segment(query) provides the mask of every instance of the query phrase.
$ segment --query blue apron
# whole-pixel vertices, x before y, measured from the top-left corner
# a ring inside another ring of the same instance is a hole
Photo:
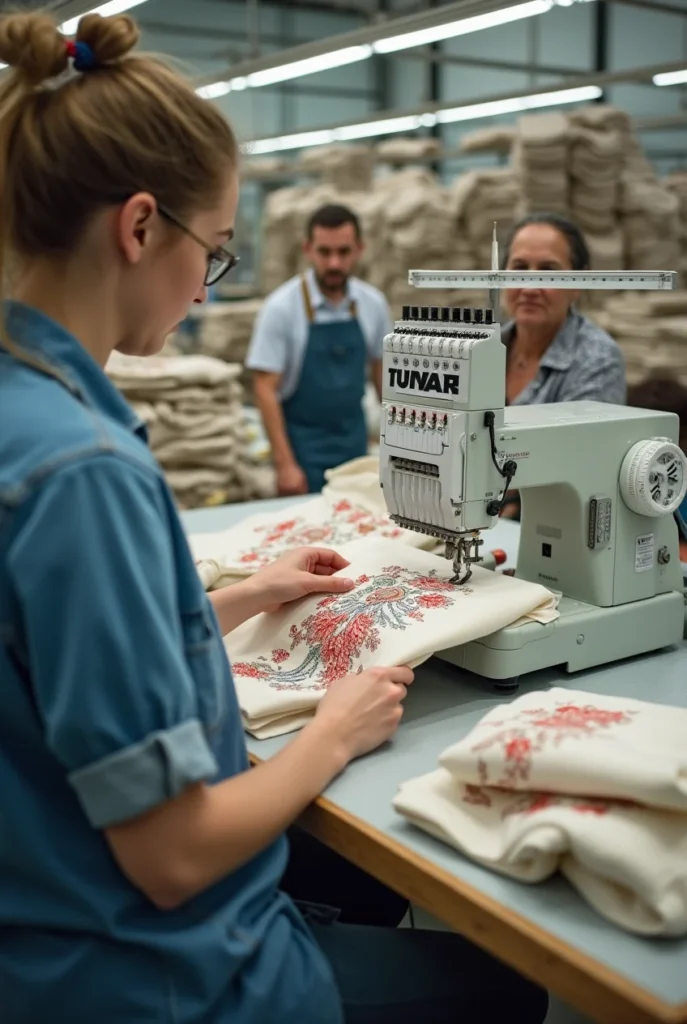
[[[362,402],[365,389],[367,350],[365,339],[357,318],[355,302],[350,303],[351,320],[326,324],[316,323],[306,281],[302,277],[301,286],[309,330],[300,378],[294,394],[282,403],[287,433],[296,460],[306,474],[309,492],[318,492],[323,488],[325,471],[367,453],[368,441]]]

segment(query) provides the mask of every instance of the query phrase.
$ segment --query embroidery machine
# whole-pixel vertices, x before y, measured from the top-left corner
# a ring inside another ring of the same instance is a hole
[[[671,414],[592,402],[505,407],[506,352],[498,320],[498,290],[505,287],[637,289],[674,289],[677,275],[669,272],[491,272],[410,271],[410,283],[420,288],[489,289],[491,309],[408,306],[384,343],[380,479],[390,517],[401,526],[440,538],[453,561],[456,584],[466,583],[480,558],[481,532],[495,526],[507,489],[517,489],[521,496],[521,530],[516,575],[562,594],[557,621],[512,626],[482,639],[438,654],[445,660],[495,681],[497,686],[509,689],[522,673],[558,665],[576,671],[669,646],[682,640],[685,614],[677,527],[673,516],[687,490],[687,460],[678,445],[678,418]]]

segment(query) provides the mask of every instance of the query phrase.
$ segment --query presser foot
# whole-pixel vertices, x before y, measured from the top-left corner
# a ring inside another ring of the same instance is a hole
[[[454,576],[450,579],[451,583],[458,585],[465,585],[470,579],[472,575],[472,565],[481,560],[479,550],[483,542],[477,533],[467,535],[463,535],[454,539],[451,544],[447,544],[446,553],[447,557],[452,557],[453,561]]]

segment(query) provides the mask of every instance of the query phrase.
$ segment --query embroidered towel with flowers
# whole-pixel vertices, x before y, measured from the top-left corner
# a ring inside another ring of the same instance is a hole
[[[528,693],[508,704],[494,707],[467,736],[441,753],[438,769],[401,785],[393,807],[409,821],[486,867],[528,883],[540,882],[559,870],[600,914],[628,931],[649,936],[680,936],[687,933],[687,709],[558,688]]]
[[[224,531],[191,535],[189,541],[201,579],[206,590],[219,589],[251,575],[287,551],[304,546],[321,546],[339,549],[341,545],[358,539],[373,536],[395,540],[411,546],[431,549],[437,546],[435,538],[400,528],[389,518],[380,486],[378,457],[370,456],[353,460],[326,473],[327,482],[321,495],[296,504],[277,512],[257,514]]]
[[[434,554],[407,547],[397,541],[369,537],[338,548],[350,565],[339,573],[355,580],[354,589],[338,596],[312,595],[286,606],[278,612],[262,614],[244,623],[225,638],[245,728],[259,739],[299,729],[310,719],[329,684],[340,677],[379,665],[418,665],[437,651],[482,637],[523,618],[548,623],[557,617],[556,598],[544,587],[476,567],[468,587],[451,584],[452,562]]]

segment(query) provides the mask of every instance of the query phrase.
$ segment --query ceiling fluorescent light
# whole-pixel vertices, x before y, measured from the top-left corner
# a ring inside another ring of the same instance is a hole
[[[416,130],[421,127],[430,127],[437,123],[446,123],[479,119],[532,109],[593,100],[602,95],[602,90],[595,85],[504,100],[475,104],[416,115],[409,115],[335,128],[309,131],[255,141],[246,145],[249,154],[254,156],[283,151],[308,148],[334,143]]]
[[[246,81],[249,86],[256,87],[266,86],[343,66],[363,60],[372,56],[372,49],[370,45],[360,45],[333,51],[302,60],[255,72],[246,76]]]
[[[436,118],[439,123],[448,123],[485,118],[550,106],[565,105],[571,103],[592,101],[600,97],[603,91],[597,86],[586,86],[550,93],[546,93],[470,105],[437,111]]]
[[[679,70],[677,71],[669,72],[658,74],[653,77],[653,83],[657,86],[668,86],[687,83],[687,70]]]
[[[112,16],[123,13],[132,8],[146,1],[147,0],[111,0],[100,5],[85,13],[91,14],[96,13],[104,17]],[[73,35],[76,33],[80,19],[85,14],[78,17],[70,19],[62,24],[59,30],[65,35]]]
[[[448,39],[502,25],[548,12],[554,5],[554,0],[533,0],[513,7],[436,26],[379,40],[372,44],[375,52],[382,54],[391,53]]]

